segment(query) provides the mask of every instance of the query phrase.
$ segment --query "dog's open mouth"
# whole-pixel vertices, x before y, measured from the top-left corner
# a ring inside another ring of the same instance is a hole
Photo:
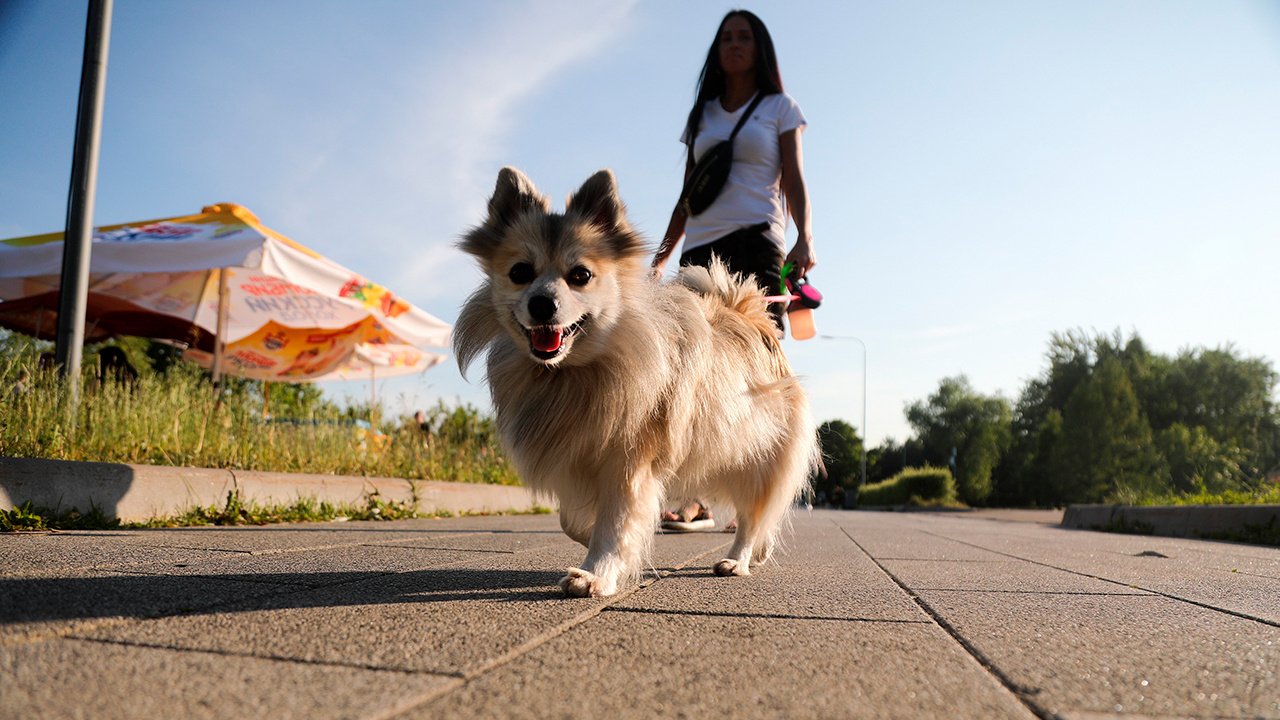
[[[531,352],[538,358],[542,360],[549,360],[558,356],[562,351],[567,340],[580,331],[585,318],[567,326],[554,326],[550,325],[536,326],[526,329],[530,344]]]

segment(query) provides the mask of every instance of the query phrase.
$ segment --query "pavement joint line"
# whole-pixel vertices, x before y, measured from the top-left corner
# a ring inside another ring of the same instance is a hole
[[[600,615],[607,609],[661,580],[665,577],[655,568],[651,566],[652,576],[629,588],[609,598],[601,604],[586,610],[551,628],[497,657],[489,659],[462,674],[462,682],[431,690],[419,696],[416,701],[399,710],[396,714],[427,705],[500,667],[509,663]],[[727,541],[698,554],[675,566],[672,570],[679,570],[710,554],[717,552],[731,543]],[[379,717],[392,717],[388,713]]]
[[[87,637],[70,634],[63,639],[83,642],[186,653],[193,653],[235,658],[249,658],[302,665],[345,668],[383,672],[392,672],[407,675],[431,675],[453,679],[462,679],[462,673],[414,669],[365,663],[359,663],[303,658],[289,656],[206,648],[188,647],[175,644],[154,643],[142,641]]]
[[[485,553],[486,554],[516,554],[521,551],[513,550],[495,550],[468,548],[451,548],[447,547],[433,548],[402,545],[398,546],[394,545],[382,545],[372,544],[370,545],[362,545],[359,547],[384,547],[390,549],[417,550],[456,552]]]
[[[977,647],[962,634],[939,613],[866,550],[844,527],[837,525],[850,541],[874,563],[918,605],[934,622],[960,645],[998,684],[1009,692],[1030,712],[1042,720],[1057,720],[1058,716],[1039,706],[1031,697],[1039,692],[1039,689],[1024,686],[1011,678]]]
[[[982,563],[991,564],[1008,562],[1005,560],[985,560],[963,559],[927,558],[884,557],[880,560],[902,562],[900,561],[919,562],[936,562],[959,563]]]
[[[1280,622],[1278,622],[1241,612],[1149,588],[1139,586],[1129,583],[1057,566],[1047,563],[987,548],[965,541],[945,536],[926,530],[925,533],[936,537],[992,552],[1026,562],[1072,574],[1143,591],[1155,595],[1244,619],[1249,620],[1270,626],[1280,628]]]
[[[419,537],[390,539],[377,541],[360,540],[347,543],[342,543],[306,546],[291,548],[273,548],[265,550],[242,550],[229,548],[207,547],[145,543],[139,543],[138,546],[167,550],[179,549],[184,550],[214,552],[220,552],[253,556],[263,556],[281,554],[338,549],[346,547],[371,546],[390,546],[412,542],[421,542],[424,538]],[[477,535],[488,534],[482,531],[467,531],[453,536]],[[248,528],[261,526],[216,526],[216,529]]]
[[[1040,595],[1073,596],[1129,597],[1160,597],[1154,593],[1144,592],[1119,592],[1113,593],[1078,591],[1052,591],[1018,590],[985,589],[973,588],[945,588],[921,587],[916,590],[934,592],[953,592],[999,594],[1017,594]]]
[[[299,582],[287,582],[259,579],[249,576],[232,574],[220,575],[200,574],[190,575],[178,574],[156,571],[149,571],[137,569],[115,568],[111,569],[99,568],[104,571],[119,574],[149,577],[178,578],[186,580],[195,580],[199,579],[223,581],[240,582],[278,587],[288,590],[299,589],[309,589],[318,587]]]
[[[708,617],[750,619],[770,619],[816,621],[863,623],[906,624],[932,624],[927,620],[914,620],[850,617],[820,616],[807,616],[779,613],[724,612],[628,607],[615,607],[611,606],[604,609],[605,612]]]

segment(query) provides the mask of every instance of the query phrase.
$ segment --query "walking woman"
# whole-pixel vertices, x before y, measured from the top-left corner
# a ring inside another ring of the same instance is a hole
[[[796,276],[803,276],[816,265],[808,192],[803,175],[802,132],[807,122],[797,103],[784,92],[772,39],[762,20],[747,10],[732,10],[722,19],[699,77],[695,102],[689,113],[681,140],[687,145],[685,179],[704,152],[730,137],[744,114],[751,113],[734,138],[732,162],[726,184],[711,205],[695,215],[689,215],[678,205],[652,263],[658,276],[683,235],[685,239],[679,265],[709,265],[713,255],[719,256],[732,272],[753,276],[767,294],[777,294],[783,262],[794,263]],[[664,526],[673,529],[703,529],[714,525],[709,509],[699,502],[688,503],[677,512],[663,512]],[[786,210],[797,227],[797,239],[790,251],[785,251]],[[781,334],[784,304],[775,302],[769,307]]]
[[[801,133],[807,123],[797,103],[784,92],[771,36],[762,21],[750,11],[732,10],[722,20],[699,77],[696,96],[681,139],[687,146],[686,177],[702,153],[729,137],[747,106],[760,94],[760,101],[735,139],[732,165],[723,190],[710,207],[690,218],[680,206],[675,209],[652,266],[660,272],[682,235],[685,239],[680,265],[706,265],[715,253],[734,271],[753,275],[769,293],[777,289],[782,262],[794,262],[801,277],[816,264],[811,227],[809,200],[804,178]],[[798,228],[796,243],[784,256],[785,206]],[[781,304],[771,308],[780,319]]]

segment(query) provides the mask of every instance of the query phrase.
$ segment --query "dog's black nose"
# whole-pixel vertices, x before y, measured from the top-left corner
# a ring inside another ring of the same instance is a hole
[[[556,301],[552,298],[547,296],[539,295],[533,297],[529,300],[528,307],[532,319],[541,323],[549,323],[556,314],[558,307]]]

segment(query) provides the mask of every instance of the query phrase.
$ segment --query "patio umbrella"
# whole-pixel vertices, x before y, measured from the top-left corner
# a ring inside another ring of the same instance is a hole
[[[189,358],[215,370],[255,379],[292,382],[380,377],[419,372],[440,362],[445,355],[421,348],[447,348],[451,327],[378,285],[263,225],[251,211],[230,203],[205,207],[201,214],[103,227],[93,237],[85,342],[94,342],[118,335],[135,335],[184,344]],[[0,241],[0,326],[47,339],[54,338],[63,234],[54,233]]]

